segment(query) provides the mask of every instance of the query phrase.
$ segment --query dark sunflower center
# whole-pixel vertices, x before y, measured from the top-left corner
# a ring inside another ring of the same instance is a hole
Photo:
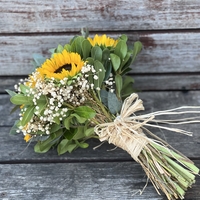
[[[63,69],[70,71],[71,69],[71,64],[66,64],[62,66],[57,69],[54,73],[61,73]]]

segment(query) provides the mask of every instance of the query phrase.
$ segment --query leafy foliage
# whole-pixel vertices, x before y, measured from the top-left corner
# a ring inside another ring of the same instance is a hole
[[[17,92],[6,90],[11,97],[10,101],[16,105],[14,109],[20,108],[21,117],[12,128],[10,132],[12,135],[21,127],[23,132],[34,122],[40,124],[40,119],[43,119],[43,125],[46,129],[36,130],[30,133],[31,141],[38,141],[34,148],[35,152],[40,153],[44,153],[52,148],[56,147],[59,155],[69,152],[69,153],[78,148],[88,148],[86,141],[90,138],[95,138],[94,131],[94,125],[108,121],[112,121],[121,110],[123,99],[133,92],[133,79],[126,75],[131,69],[131,65],[142,48],[140,41],[136,41],[131,50],[128,45],[128,39],[126,35],[122,35],[112,43],[104,43],[100,41],[95,44],[88,39],[88,32],[83,30],[83,36],[76,36],[71,39],[69,43],[63,45],[59,44],[56,48],[49,49],[52,57],[56,54],[62,54],[63,51],[72,52],[79,54],[86,64],[91,66],[91,70],[87,72],[87,80],[91,87],[88,92],[87,98],[84,103],[80,103],[76,106],[65,100],[61,106],[58,106],[60,102],[58,99],[53,107],[52,102],[53,93],[46,93],[42,91],[37,95],[37,91],[35,87],[36,79],[33,85],[23,83],[19,84],[19,88]],[[52,81],[54,87],[64,91],[63,87],[68,86],[72,87],[79,82],[83,74],[80,73],[72,77],[68,78],[66,82],[44,78],[45,85]],[[33,64],[35,68],[41,67],[46,60],[41,54],[33,54]],[[67,63],[66,66],[60,66],[62,71],[62,67],[70,67],[70,63]],[[73,92],[79,92],[74,89]],[[64,99],[63,95],[60,100]],[[106,37],[104,35],[104,41]]]

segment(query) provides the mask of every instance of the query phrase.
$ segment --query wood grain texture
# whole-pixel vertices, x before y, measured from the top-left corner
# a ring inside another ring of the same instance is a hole
[[[66,0],[63,1],[59,0],[54,0],[42,1],[40,0],[27,2],[26,0],[16,1],[18,0],[2,0],[0,3],[0,33],[43,32],[66,32],[77,31],[82,27],[87,27],[92,31],[97,31],[101,30],[105,31],[112,30],[118,30],[122,31],[127,30],[141,30],[174,29],[199,28],[200,20],[199,18],[200,10],[199,0],[184,1],[180,0],[172,1],[174,0],[164,0],[160,1],[156,0],[143,0],[139,1],[135,0],[128,1],[128,0],[119,1],[111,0],[99,0],[95,1],[83,0],[76,0],[72,1]]]
[[[196,75],[188,74],[187,75],[183,74],[172,74],[168,75],[163,74],[157,75],[158,74],[152,75],[142,75],[134,74],[130,75],[134,78],[134,82],[133,86],[136,91],[170,91],[168,90],[174,91],[178,90],[185,91],[185,92],[189,90],[200,90],[200,74],[197,73]],[[18,78],[20,77],[16,77],[12,76],[14,77],[0,77],[0,93],[5,93],[6,88],[7,89],[14,90],[14,85],[20,82],[20,79],[25,77]]]
[[[187,92],[185,91],[192,90],[199,90],[200,88],[200,74],[196,73],[196,75],[186,74],[188,75],[182,74],[176,74],[164,75],[166,74],[158,75],[147,75],[149,74],[143,75],[132,75],[135,81],[133,86],[136,90],[141,91],[147,91],[172,90],[170,91],[177,90],[181,90]]]
[[[142,190],[146,183],[146,177],[140,166],[134,162],[105,162],[97,162],[95,163],[67,163],[59,164],[61,163],[47,164],[27,164],[15,165],[17,164],[9,165],[0,165],[0,171],[1,177],[0,182],[1,186],[0,191],[0,196],[3,200],[10,199],[19,199],[24,200],[31,199],[36,200],[40,199],[47,200],[51,199],[54,200],[60,199],[61,200],[67,199],[74,200],[98,200],[102,199],[111,200],[128,199],[137,200],[141,199],[144,200],[148,199],[153,200],[168,200],[164,195],[159,196],[154,189],[151,183],[148,184],[142,195],[139,195],[139,190]],[[192,188],[189,189],[185,197],[185,200],[200,200],[200,193],[199,189],[200,185],[200,177],[197,177],[197,181]],[[197,160],[197,166],[200,167],[200,162]],[[137,192],[138,194],[132,195]]]
[[[83,161],[95,161],[102,160],[106,161],[121,160],[132,160],[128,154],[120,149],[117,149],[113,151],[106,151],[111,149],[115,146],[105,144],[98,148],[94,152],[93,148],[99,145],[101,143],[97,140],[93,140],[89,141],[90,147],[87,149],[80,149],[76,151],[71,154],[66,154],[61,156],[57,156],[56,150],[52,150],[46,154],[35,154],[33,150],[34,144],[32,142],[28,148],[24,140],[22,135],[9,135],[10,126],[13,124],[15,119],[17,119],[17,115],[9,115],[10,103],[9,103],[8,95],[1,95],[0,104],[0,113],[4,113],[4,115],[0,115],[0,139],[1,143],[0,148],[0,152],[4,152],[0,154],[0,163],[15,162],[53,162],[58,161],[62,162]],[[173,108],[185,105],[200,105],[200,91],[193,92],[184,93],[180,92],[145,92],[138,94],[143,101],[146,110],[137,114],[147,113],[160,110],[164,110]],[[191,124],[189,125],[184,125],[176,126],[177,128],[181,128],[185,130],[193,132],[193,137],[191,137],[176,133],[172,133],[168,131],[156,129],[149,129],[153,132],[160,137],[165,140],[174,147],[186,155],[192,158],[200,158],[200,143],[199,124]],[[169,118],[172,119],[172,116]]]
[[[9,135],[10,127],[0,127],[0,137],[1,141],[0,150],[0,164],[13,163],[40,163],[69,162],[92,162],[103,161],[107,162],[118,161],[133,161],[133,160],[128,153],[119,148],[113,150],[114,146],[107,143],[104,144],[100,147],[94,150],[94,148],[100,145],[100,141],[96,139],[90,140],[88,141],[89,147],[86,149],[78,149],[72,153],[67,153],[58,157],[56,149],[53,149],[48,152],[44,154],[38,154],[34,152],[34,145],[37,144],[33,142],[30,144],[26,143],[23,139],[23,135]],[[151,131],[158,136],[166,141],[175,148],[187,156],[193,159],[200,159],[200,143],[199,128],[199,124],[194,124],[192,125],[187,125],[181,126],[182,129],[193,132],[193,137],[177,134],[179,133],[172,133],[168,131],[162,131],[155,129],[150,128]]]
[[[140,32],[136,33],[126,33],[129,38],[129,43],[133,44],[134,41],[139,40],[142,42],[144,47],[143,50],[132,67],[133,69],[132,73],[142,74],[147,73],[176,73],[189,72],[196,73],[200,72],[200,38],[199,36],[200,32],[177,32],[165,33]],[[38,53],[42,54],[46,57],[50,57],[49,49],[57,47],[58,43],[63,45],[69,42],[69,40],[74,36],[71,34],[59,34],[57,35],[43,35],[21,36],[0,36],[0,56],[1,54],[0,61],[1,64],[0,69],[0,76],[9,75],[25,75],[29,74],[33,69],[31,62],[33,53]],[[110,32],[109,36],[116,38],[121,34],[111,34]]]

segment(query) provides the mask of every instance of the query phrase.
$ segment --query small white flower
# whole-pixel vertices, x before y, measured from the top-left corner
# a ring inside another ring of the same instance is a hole
[[[100,88],[98,87],[97,86],[96,90],[100,91]]]
[[[98,80],[98,76],[96,75],[95,74],[93,78],[96,80]]]
[[[37,111],[36,110],[35,115],[38,115],[39,113],[39,111]]]
[[[114,91],[114,89],[110,89],[110,92],[113,93]]]

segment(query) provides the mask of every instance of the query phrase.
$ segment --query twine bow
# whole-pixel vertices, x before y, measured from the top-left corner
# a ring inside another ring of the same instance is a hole
[[[133,159],[137,161],[139,155],[142,150],[147,144],[149,139],[146,136],[143,132],[141,128],[146,123],[154,118],[154,116],[149,117],[142,122],[139,119],[139,117],[134,116],[134,120],[130,117],[136,112],[142,110],[144,110],[144,108],[142,100],[138,99],[138,95],[134,93],[132,95],[127,98],[126,99],[123,104],[120,115],[116,117],[117,118],[113,121],[114,122],[101,124],[96,126],[94,130],[95,132],[99,137],[100,141],[107,141],[112,144],[125,150],[133,157]]]
[[[200,107],[185,106],[169,110],[154,112],[153,113],[136,116],[135,112],[144,110],[143,101],[139,99],[137,94],[134,93],[127,98],[126,98],[122,106],[121,113],[116,118],[113,122],[96,125],[94,129],[95,133],[99,136],[99,140],[103,142],[104,141],[108,141],[108,143],[111,143],[118,147],[119,147],[128,152],[134,160],[138,162],[138,157],[143,149],[146,147],[149,142],[153,142],[154,140],[147,137],[144,133],[144,131],[150,134],[158,140],[166,144],[166,143],[161,140],[147,129],[143,126],[148,126],[155,127],[172,131],[186,134],[191,136],[193,134],[190,132],[175,128],[171,128],[163,126],[157,125],[157,123],[172,124],[179,124],[200,122],[199,120],[193,120],[199,117],[194,117],[181,119],[171,120],[155,120],[155,116],[173,114],[198,113],[200,113],[200,111],[177,111],[175,110],[190,109],[195,109]],[[154,124],[151,123],[154,122]]]

